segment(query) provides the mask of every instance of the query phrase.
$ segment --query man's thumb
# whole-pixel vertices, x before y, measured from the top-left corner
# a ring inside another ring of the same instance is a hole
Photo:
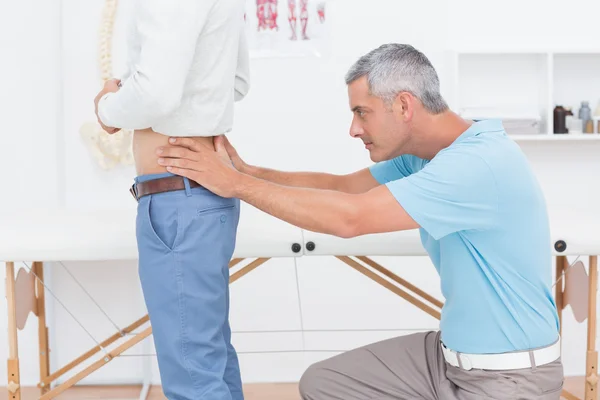
[[[214,147],[216,152],[219,153],[223,153],[227,154],[226,148],[225,147],[224,138],[222,135],[220,136],[215,137],[214,141]]]

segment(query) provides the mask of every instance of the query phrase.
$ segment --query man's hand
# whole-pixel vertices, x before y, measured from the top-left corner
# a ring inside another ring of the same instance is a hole
[[[243,172],[248,169],[248,165],[243,161],[239,155],[236,150],[225,136],[223,136],[224,146],[235,167],[238,171]]]
[[[213,149],[202,146],[190,138],[170,138],[169,141],[174,147],[161,147],[156,150],[159,157],[158,164],[166,166],[168,171],[177,175],[183,176],[195,181],[217,195],[224,197],[236,197],[241,173],[235,169],[225,147],[225,136],[216,136],[213,141],[214,145]]]
[[[98,104],[101,98],[107,93],[113,92],[117,92],[119,89],[120,79],[113,79],[111,80],[107,80],[104,85],[103,89],[98,93],[94,100],[95,108],[95,112],[98,122],[101,126],[103,130],[110,134],[114,134],[120,130],[120,128],[108,127],[103,124],[98,116]]]

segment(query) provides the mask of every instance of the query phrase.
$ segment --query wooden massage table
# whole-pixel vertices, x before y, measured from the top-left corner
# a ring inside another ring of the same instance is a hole
[[[55,372],[50,370],[48,332],[45,308],[44,263],[71,261],[137,260],[137,249],[135,237],[135,209],[92,212],[46,209],[0,214],[0,260],[6,262],[6,293],[8,308],[9,351],[7,388],[9,400],[21,400],[19,372],[19,346],[17,334],[24,326],[29,313],[33,313],[39,321],[40,400],[54,398],[150,335],[152,331],[147,316],[135,321]],[[273,257],[289,257],[332,256],[439,320],[443,303],[372,260],[371,256],[427,256],[416,230],[344,239],[302,230],[268,215],[243,203],[236,248],[231,263],[231,284]],[[585,400],[598,399],[597,393],[596,308],[597,274],[597,256],[600,252],[599,216],[558,209],[551,211],[552,250],[556,260],[556,277],[555,296],[562,322],[562,310],[568,305],[572,306],[579,322],[588,319],[585,389]],[[585,272],[582,264],[570,267],[567,262],[567,256],[589,257],[589,273]],[[562,395],[568,399],[579,399],[565,390]],[[67,379],[57,385],[57,378]]]

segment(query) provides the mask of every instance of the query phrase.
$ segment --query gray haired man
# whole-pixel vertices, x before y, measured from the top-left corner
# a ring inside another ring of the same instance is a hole
[[[508,136],[499,120],[467,121],[450,110],[440,93],[437,73],[426,56],[410,45],[386,44],[358,59],[346,76],[351,109],[354,115],[349,134],[363,141],[374,165],[346,175],[278,171],[247,164],[224,137],[215,138],[215,151],[205,150],[182,138],[157,161],[171,172],[188,177],[222,196],[234,196],[274,216],[303,229],[345,237],[418,228],[424,246],[440,276],[444,303],[439,331],[410,334],[358,348],[312,365],[299,382],[303,400],[482,399],[559,399],[563,383],[557,310],[551,294],[551,249],[547,209],[543,193],[524,154]]]

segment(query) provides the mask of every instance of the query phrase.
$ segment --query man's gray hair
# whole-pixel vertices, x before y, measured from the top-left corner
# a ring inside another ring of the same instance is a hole
[[[417,97],[428,111],[434,114],[440,113],[448,109],[448,105],[441,95],[439,79],[434,67],[425,55],[408,44],[392,44],[383,45],[362,56],[350,69],[345,77],[346,85],[366,75],[371,94],[384,100],[389,107],[400,92],[408,92]]]

